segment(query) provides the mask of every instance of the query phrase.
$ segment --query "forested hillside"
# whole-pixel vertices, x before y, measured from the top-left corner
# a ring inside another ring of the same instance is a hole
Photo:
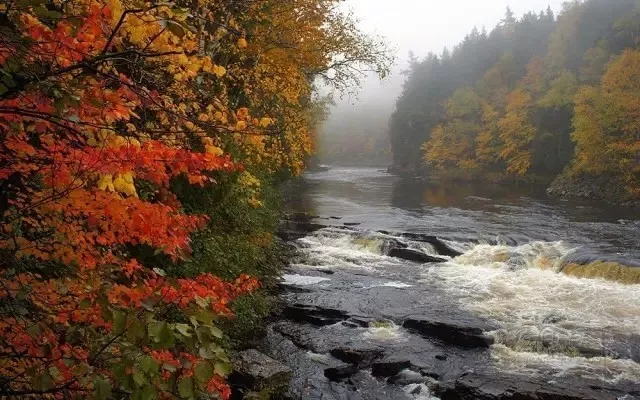
[[[491,32],[475,29],[451,51],[446,50],[440,55],[430,54],[421,60],[412,58],[404,88],[390,123],[390,130],[395,170],[399,172],[422,172],[429,175],[448,174],[463,177],[513,177],[549,179],[563,172],[565,177],[604,177],[620,186],[625,196],[640,197],[640,3],[636,0],[585,0],[566,3],[557,18],[551,10],[527,13],[519,19],[508,9],[502,21]]]
[[[338,0],[256,0],[148,2],[133,0],[0,0],[0,398],[95,399],[181,399],[230,398],[230,389],[225,380],[231,368],[225,348],[241,346],[246,334],[255,333],[269,308],[261,289],[275,284],[282,258],[274,234],[278,211],[274,184],[283,177],[300,174],[312,147],[319,116],[312,83],[319,77],[339,90],[358,80],[357,68],[363,64],[383,75],[388,70],[389,56],[379,42],[358,32],[351,18],[337,11]]]

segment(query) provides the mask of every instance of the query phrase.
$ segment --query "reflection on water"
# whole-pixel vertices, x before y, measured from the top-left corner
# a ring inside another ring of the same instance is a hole
[[[435,234],[445,238],[471,240],[495,240],[499,238],[508,243],[526,243],[533,240],[564,241],[568,246],[581,248],[577,256],[586,259],[622,260],[632,264],[640,264],[640,222],[637,210],[611,207],[594,201],[557,199],[548,197],[543,187],[526,185],[519,186],[478,183],[443,182],[432,184],[411,180],[404,180],[388,174],[383,170],[371,168],[335,168],[325,172],[308,174],[291,189],[288,200],[289,207],[295,212],[305,212],[323,217],[340,216],[341,220],[328,220],[329,223],[360,222],[364,228]]]

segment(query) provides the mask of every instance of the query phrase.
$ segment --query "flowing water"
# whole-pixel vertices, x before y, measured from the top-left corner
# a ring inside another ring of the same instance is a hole
[[[376,169],[335,168],[325,172],[308,174],[293,189],[288,203],[292,212],[313,216],[313,222],[326,226],[294,241],[301,253],[283,277],[284,299],[293,304],[340,310],[342,316],[329,324],[312,324],[283,321],[275,323],[270,330],[270,352],[294,368],[292,394],[301,398],[390,399],[480,398],[479,394],[457,395],[460,379],[471,374],[481,379],[506,379],[516,393],[524,381],[576,394],[576,398],[597,398],[598,393],[614,393],[611,398],[635,399],[640,390],[640,285],[636,284],[640,263],[640,216],[636,210],[619,210],[592,202],[551,199],[539,188],[444,183],[436,185],[403,180]],[[331,355],[335,349],[376,349],[384,360],[408,360],[412,370],[427,378],[392,383],[371,376],[368,366],[344,381],[332,382],[323,376],[324,369],[342,364]],[[596,276],[613,278],[584,278],[579,272],[572,275],[561,273],[570,264],[588,264],[597,260],[624,264],[631,268]],[[442,258],[440,263],[418,263],[389,256],[388,244],[401,242],[406,248]],[[490,340],[488,348],[457,344],[454,329],[478,329]],[[428,321],[454,328],[453,336],[425,334],[409,327],[407,320]],[[441,244],[462,254],[445,256],[420,235],[434,235]]]

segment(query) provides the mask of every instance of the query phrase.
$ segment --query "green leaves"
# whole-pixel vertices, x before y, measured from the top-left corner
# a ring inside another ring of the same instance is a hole
[[[97,377],[94,382],[94,398],[97,400],[105,400],[110,398],[112,393],[111,386],[110,382],[105,379],[101,377]]]

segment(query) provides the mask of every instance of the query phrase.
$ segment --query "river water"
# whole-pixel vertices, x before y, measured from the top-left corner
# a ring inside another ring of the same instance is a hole
[[[589,279],[561,273],[566,264],[611,261],[640,267],[640,216],[636,210],[618,209],[592,202],[548,198],[542,188],[450,183],[430,184],[401,179],[374,168],[334,168],[326,172],[308,173],[291,191],[287,204],[293,214],[308,216],[317,227],[293,241],[300,253],[283,277],[283,298],[293,309],[293,316],[270,326],[269,352],[295,370],[291,394],[297,398],[348,399],[404,399],[507,398],[516,392],[527,398],[636,398],[640,391],[640,285],[604,279]],[[398,362],[403,365],[401,373],[376,373],[370,362],[359,364],[357,372],[344,377],[328,379],[327,369],[345,367],[338,348],[373,355],[380,364]],[[401,243],[406,248],[442,258],[441,262],[419,263],[388,256],[388,243]],[[434,235],[441,244],[461,255],[443,255],[441,249],[421,239],[421,235]],[[461,343],[459,333],[477,335],[488,338],[487,345]],[[322,318],[330,315],[328,322],[298,316],[304,307]],[[543,397],[538,391],[557,393],[574,397]],[[427,322],[429,329],[415,328],[415,321]]]

